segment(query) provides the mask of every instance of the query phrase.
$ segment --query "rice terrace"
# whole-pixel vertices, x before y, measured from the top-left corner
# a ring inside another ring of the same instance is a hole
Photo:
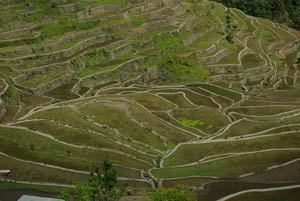
[[[159,200],[151,196],[155,189],[171,189],[181,185],[186,187],[189,194],[196,194],[197,200],[210,201],[259,201],[298,201],[300,195],[300,31],[281,23],[260,17],[251,16],[236,8],[228,8],[217,2],[204,0],[19,0],[0,0],[0,201],[16,201],[24,194],[55,197],[64,189],[74,189],[78,182],[84,184],[89,181],[90,175],[109,160],[117,174],[117,186],[127,190],[120,200]]]

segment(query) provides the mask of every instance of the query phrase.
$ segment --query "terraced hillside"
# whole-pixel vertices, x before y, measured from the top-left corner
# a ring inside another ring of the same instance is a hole
[[[299,63],[300,53],[299,44],[300,32],[265,19],[251,17],[236,9],[228,9],[220,4],[208,1],[174,0],[95,0],[27,1],[0,1],[0,161],[0,169],[10,169],[9,181],[58,185],[71,185],[79,181],[86,181],[90,171],[94,171],[104,160],[114,160],[120,182],[143,190],[160,185],[173,186],[180,183],[204,188],[198,194],[205,200],[236,200],[242,199],[259,200],[258,192],[262,191],[266,197],[271,196],[299,195],[300,141],[300,68]],[[226,17],[230,16],[234,25],[233,42],[227,41],[225,35]]]

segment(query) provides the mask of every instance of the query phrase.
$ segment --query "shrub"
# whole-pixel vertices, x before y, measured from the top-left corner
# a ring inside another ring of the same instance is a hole
[[[189,191],[188,187],[180,185],[175,188],[170,188],[160,187],[156,189],[152,194],[151,192],[150,199],[152,201],[196,201],[197,199],[196,195],[193,192]]]

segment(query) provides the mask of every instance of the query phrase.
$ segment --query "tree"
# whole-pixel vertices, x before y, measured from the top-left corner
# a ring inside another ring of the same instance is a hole
[[[225,33],[225,38],[228,42],[233,43],[234,41],[234,32],[236,28],[236,27],[232,22],[232,18],[231,11],[232,10],[228,9],[226,11],[226,18],[225,31],[224,35]]]
[[[58,197],[68,200],[81,201],[115,201],[119,200],[124,193],[124,189],[116,189],[117,179],[117,171],[113,167],[112,163],[108,161],[104,161],[102,165],[103,165],[103,174],[100,174],[98,168],[95,173],[90,173],[90,178],[87,184],[80,183],[76,185],[74,192],[62,191]]]
[[[255,16],[266,18],[279,22],[284,23],[295,28],[300,28],[300,1],[298,0],[254,0],[256,1],[250,0],[216,0],[214,1],[220,2],[224,4],[229,7],[234,7],[240,9],[246,13],[250,15]]]
[[[194,193],[190,192],[187,186],[180,185],[175,188],[170,188],[160,187],[154,190],[154,192],[150,194],[150,200],[153,201],[196,201],[197,199],[196,195]]]

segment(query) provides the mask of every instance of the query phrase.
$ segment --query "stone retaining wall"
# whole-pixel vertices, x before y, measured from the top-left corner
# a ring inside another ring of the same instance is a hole
[[[152,82],[160,78],[162,74],[161,73],[157,66],[154,66],[147,68],[145,72],[142,75],[141,79],[142,83],[147,83]]]
[[[119,5],[116,4],[112,5],[101,5],[89,8],[83,11],[78,12],[76,13],[76,17],[78,20],[82,20],[94,17],[98,15],[102,14],[106,12],[120,12],[126,8],[127,7],[123,5]]]
[[[97,48],[93,50],[96,55],[100,55],[104,53],[102,52],[105,52],[105,58],[106,62],[108,62],[121,56],[125,54],[133,51],[133,49],[134,43],[128,43],[122,44],[122,40],[121,42],[117,42],[111,44],[111,46]],[[93,63],[95,59],[97,62],[98,60],[97,56],[95,56],[89,57],[89,53],[88,51],[83,53],[82,54],[75,57],[69,62],[65,62],[66,66],[74,61],[76,64],[74,65],[78,64],[84,68],[85,66],[84,58],[87,56],[89,61]],[[119,44],[120,43],[120,46],[115,46]]]
[[[183,23],[182,28],[184,28],[193,27],[194,25],[199,23],[199,19],[195,16],[192,17]]]
[[[213,53],[213,52],[217,50],[217,46],[218,45],[214,44],[208,48],[204,50],[203,54],[205,55],[209,55]]]
[[[52,90],[69,82],[75,77],[75,73],[69,73],[59,78],[55,79],[48,83],[44,85],[42,85],[36,88],[32,88],[23,86],[16,84],[14,85],[18,88],[26,92],[31,93],[37,95],[42,95],[47,92]]]
[[[265,65],[255,68],[253,68],[245,70],[245,75],[248,76],[255,76],[263,74],[267,72],[268,70]]]
[[[1,47],[16,46],[20,46],[30,44],[32,44],[41,40],[41,36],[42,36],[40,32],[33,32],[33,35],[35,36],[31,37],[18,38],[7,40],[0,40],[0,45]]]
[[[8,57],[9,56],[22,56],[24,55],[33,54],[37,52],[44,52],[54,50],[59,48],[64,44],[71,41],[79,38],[92,36],[97,35],[99,35],[106,31],[114,31],[120,29],[127,28],[132,25],[131,24],[130,22],[125,22],[125,23],[114,25],[110,27],[102,28],[98,28],[90,30],[80,32],[76,32],[69,35],[63,37],[54,42],[37,47],[31,47],[20,49],[22,48],[11,51],[0,51],[0,56]]]
[[[56,68],[69,67],[70,63],[68,60],[67,62],[52,64],[43,66],[36,68],[23,70],[22,72],[26,75],[28,76],[31,75],[39,73],[44,73],[51,70]]]
[[[243,69],[241,65],[237,64],[238,65],[232,64],[233,65],[228,64],[230,65],[226,64],[228,65],[221,65],[211,66],[207,67],[208,71],[212,73],[218,74],[235,73],[242,73],[243,71]]]
[[[17,83],[27,79],[28,77],[28,75],[24,74],[19,75],[18,77],[12,78],[13,82],[13,83]]]
[[[128,21],[120,24],[118,24],[108,27],[103,28],[101,29],[105,32],[110,32],[119,30],[128,28],[132,27],[132,22]]]
[[[39,55],[33,55],[25,57],[21,57],[6,59],[1,59],[4,60],[7,62],[27,62],[31,61],[37,63],[37,61],[48,61],[59,60],[59,59],[71,57],[73,55],[87,48],[96,44],[102,43],[110,39],[107,36],[103,35],[99,36],[97,36],[86,40],[81,42],[76,45],[64,50],[58,51],[51,53]]]
[[[60,38],[54,42],[40,46],[36,47],[33,46],[33,47],[22,48],[16,49],[12,51],[0,51],[0,56],[8,57],[11,56],[15,57],[18,56],[22,56],[36,53],[37,52],[44,52],[49,51],[60,48],[62,45],[76,39],[84,37],[87,37],[103,33],[102,29],[97,28],[99,29],[94,29],[86,31],[78,32],[70,34],[71,35],[64,36]]]
[[[57,8],[61,13],[70,12],[75,12],[76,10],[76,6],[73,4],[68,4],[66,5],[58,5]]]
[[[41,26],[34,25],[34,26],[29,27],[21,29],[15,30],[4,32],[0,32],[0,40],[5,40],[11,38],[15,38],[26,35],[31,34]]]
[[[262,81],[265,79],[266,75],[263,73],[261,74],[254,75],[247,77],[247,81],[249,82],[253,82]]]
[[[276,46],[280,46],[280,45],[284,44],[284,41],[280,40],[282,41],[278,41],[274,43],[273,43],[267,47],[269,52],[275,48]]]
[[[282,81],[281,79],[277,81],[273,86],[274,89],[276,89],[280,87],[283,81],[283,79]]]
[[[133,48],[140,50],[138,51],[142,52],[152,49],[154,47],[154,43],[153,39],[151,39],[149,40],[140,42]]]
[[[243,49],[239,54],[239,57],[237,57],[241,60],[238,62],[242,63],[242,61],[241,61],[243,57],[247,55],[248,54],[253,54],[253,52],[248,48]]]
[[[140,34],[144,33],[153,29],[159,28],[164,26],[168,26],[168,25],[172,24],[172,23],[174,19],[173,17],[167,17],[167,18],[156,20],[144,23],[139,29],[143,31]],[[139,35],[139,33],[136,34]]]
[[[273,84],[276,83],[278,80],[277,74],[275,74],[271,76],[269,80],[269,82],[271,85],[275,85]]]
[[[190,45],[198,39],[200,35],[195,33],[191,33],[193,34],[187,38],[188,39],[183,40],[183,44],[186,46],[189,46]]]
[[[223,58],[229,55],[229,53],[230,53],[228,49],[227,48],[222,50],[221,50],[214,55],[212,56],[207,57],[199,58],[199,62],[204,65],[208,65],[212,64],[217,63]]]
[[[127,12],[129,15],[138,15],[143,14],[150,11],[155,8],[153,4],[152,3],[148,3],[148,4],[143,5],[129,9]]]
[[[126,44],[122,46],[118,47],[117,48],[112,50],[113,51],[109,51],[110,56],[108,56],[112,59],[114,59],[120,56],[130,52],[130,50],[131,52],[133,48],[133,44],[131,43],[127,44]]]
[[[91,88],[97,85],[102,82],[121,81],[121,82],[127,80],[127,78],[138,72],[138,66],[143,63],[143,59],[134,59],[129,61],[128,61],[118,66],[114,69],[103,72],[102,72],[88,76],[80,80],[80,82],[72,89],[76,92],[78,92],[81,86],[83,86]]]
[[[236,74],[222,74],[214,76],[209,77],[209,80],[214,81],[222,81],[226,80],[227,81],[231,81],[242,80],[244,77],[244,73],[238,73]]]
[[[292,42],[294,43],[287,44],[282,50],[285,55],[288,55],[298,51],[299,47],[299,43]]]
[[[229,88],[233,89],[237,91],[239,91],[244,87],[242,83],[240,82],[230,82],[229,84]]]
[[[160,9],[156,11],[150,13],[149,18],[151,20],[160,19],[166,16],[170,16],[174,15],[174,11],[170,8],[169,7],[165,7],[165,8]]]

